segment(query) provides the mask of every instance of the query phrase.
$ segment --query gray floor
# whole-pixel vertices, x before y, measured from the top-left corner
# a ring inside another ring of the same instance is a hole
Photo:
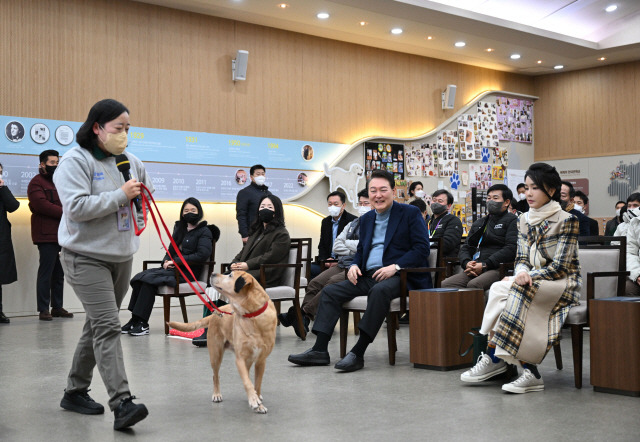
[[[155,308],[151,321],[151,335],[144,337],[122,336],[126,365],[132,391],[149,408],[150,416],[127,432],[113,432],[113,413],[97,416],[84,416],[62,410],[59,405],[72,355],[84,320],[83,313],[70,320],[38,321],[36,317],[13,318],[11,325],[0,325],[0,441],[31,441],[44,440],[67,441],[138,440],[142,441],[189,440],[392,440],[398,438],[417,440],[640,440],[640,399],[594,392],[589,383],[588,336],[585,332],[585,358],[584,389],[574,389],[569,338],[563,342],[565,369],[557,372],[551,356],[540,366],[546,388],[545,392],[516,395],[502,393],[499,381],[470,386],[459,383],[460,371],[443,372],[415,369],[409,361],[408,327],[403,326],[399,332],[397,363],[392,367],[387,364],[386,332],[374,342],[367,353],[365,370],[347,374],[337,372],[331,367],[297,367],[287,362],[287,354],[304,351],[315,339],[303,343],[288,329],[279,328],[276,346],[269,359],[263,389],[268,415],[255,415],[248,406],[231,354],[227,353],[222,370],[223,404],[211,403],[212,383],[207,351],[193,346],[191,342],[163,336],[161,310]],[[97,371],[91,395],[105,405],[108,397]],[[336,332],[330,346],[333,363],[338,357],[338,336]],[[189,307],[190,318],[200,317],[201,308]],[[120,317],[126,321],[129,315],[123,312]],[[176,308],[171,315],[180,317]]]

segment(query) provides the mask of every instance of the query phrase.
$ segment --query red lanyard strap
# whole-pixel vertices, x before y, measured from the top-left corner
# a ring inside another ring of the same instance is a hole
[[[232,313],[220,310],[217,306],[209,301],[204,299],[200,293],[206,292],[201,286],[187,262],[185,260],[180,250],[169,231],[162,217],[155,201],[148,188],[140,182],[142,190],[140,196],[144,223],[144,227],[139,229],[136,221],[136,217],[132,217],[136,236],[138,236],[145,230],[147,223],[147,208],[151,215],[159,237],[162,244],[166,252],[170,258],[175,264],[175,260],[166,246],[163,240],[154,211],[149,201],[151,200],[166,233],[174,250],[200,290],[199,292],[182,270],[180,265],[175,266],[193,291],[211,312],[215,310],[222,314],[232,314]],[[132,214],[134,202],[131,199],[130,204]]]

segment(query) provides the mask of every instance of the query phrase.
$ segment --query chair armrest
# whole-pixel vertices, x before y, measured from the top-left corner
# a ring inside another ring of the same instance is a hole
[[[144,260],[146,261],[143,261],[143,270],[147,270],[149,264],[161,264],[165,261],[148,260]]]
[[[607,272],[587,272],[587,299],[594,299],[595,293],[595,278],[602,277],[618,277],[619,279],[616,296],[624,296],[624,284],[623,284],[625,277],[630,275],[630,271],[611,271]]]
[[[499,280],[501,280],[505,277],[506,277],[509,270],[514,270],[515,264],[514,262],[511,262],[507,263],[500,263],[498,268],[499,274]]]
[[[406,311],[406,298],[408,294],[407,289],[407,277],[408,273],[422,273],[441,272],[446,271],[446,267],[422,267],[418,268],[405,268],[400,270],[400,295],[400,303],[401,315]]]
[[[303,265],[298,263],[293,264],[285,263],[281,263],[277,264],[260,264],[260,284],[264,287],[266,287],[266,274],[265,270],[268,268],[298,268],[302,269]],[[296,281],[296,285],[297,285],[296,289],[299,289],[299,285],[300,281],[298,277],[298,281]]]
[[[446,268],[445,277],[449,277],[453,275],[453,267],[460,264],[460,259],[457,257],[452,257],[454,256],[451,257],[443,257],[442,260],[443,264]]]

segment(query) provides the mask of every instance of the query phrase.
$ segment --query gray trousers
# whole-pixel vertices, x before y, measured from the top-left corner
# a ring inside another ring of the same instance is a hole
[[[500,281],[500,274],[498,270],[489,270],[476,277],[472,277],[463,272],[457,274],[445,279],[441,284],[441,287],[446,288],[470,288],[488,290],[494,282]]]
[[[337,266],[333,266],[323,271],[309,282],[308,286],[305,291],[305,296],[301,308],[307,314],[315,317],[319,306],[321,291],[325,286],[344,281],[346,278],[345,273],[345,269]]]
[[[639,286],[636,282],[629,280],[631,279],[627,279],[626,282],[625,291],[625,295],[628,296],[636,297],[640,296],[640,284]]]
[[[130,396],[120,339],[121,325],[119,318],[119,309],[122,301],[128,290],[131,271],[132,259],[121,263],[110,263],[91,258],[63,249],[61,259],[67,281],[72,287],[83,305],[86,315],[84,327],[74,355],[68,378],[66,392],[71,393],[78,391],[86,391],[90,386],[96,365],[108,392],[110,409],[114,410],[123,398]]]

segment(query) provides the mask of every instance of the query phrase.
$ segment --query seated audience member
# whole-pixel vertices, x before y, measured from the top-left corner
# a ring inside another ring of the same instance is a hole
[[[335,238],[342,232],[345,226],[357,217],[345,210],[346,204],[346,196],[341,191],[334,191],[328,195],[327,199],[329,215],[321,221],[321,232],[318,250],[317,263],[311,264],[311,277],[314,278],[323,270],[336,265],[336,262],[329,262],[322,264],[322,261],[330,259],[336,259],[332,249]],[[324,264],[324,269],[320,267]]]
[[[122,332],[134,336],[143,336],[149,334],[149,321],[159,286],[176,286],[175,273],[175,266],[179,265],[191,281],[191,277],[172,245],[170,247],[171,258],[168,253],[164,257],[160,268],[147,269],[135,275],[130,282],[132,292],[128,308],[132,315],[131,319],[122,327]],[[206,221],[202,221],[203,213],[200,202],[195,198],[190,197],[183,202],[180,212],[180,218],[175,224],[172,236],[187,263],[208,261],[211,257],[213,237]],[[202,266],[191,265],[191,269],[197,278],[202,271]],[[180,282],[185,282],[184,278],[180,275]]]
[[[16,264],[11,234],[11,225],[7,218],[7,213],[15,212],[19,208],[20,203],[14,196],[2,178],[3,174],[3,167],[0,163],[0,261],[2,264],[3,270],[0,276],[0,323],[10,323],[10,319],[3,313],[2,298],[2,285],[10,284],[17,281],[17,273]]]
[[[621,213],[621,209],[626,206],[625,201],[618,201],[615,205],[615,216],[605,224],[605,231],[604,236],[613,236],[618,226],[622,221]]]
[[[417,199],[423,199],[426,195],[424,191],[422,182],[418,181],[415,181],[410,184],[408,191],[409,198],[406,203],[410,203]]]
[[[627,296],[640,296],[640,212],[640,208],[634,207],[628,210],[629,214],[628,228],[626,232],[627,244],[627,269],[630,273],[629,278],[626,282],[625,292]]]
[[[305,295],[301,307],[305,329],[308,333],[308,324],[316,315],[320,299],[321,290],[328,285],[344,281],[346,277],[345,273],[351,263],[356,252],[359,238],[360,222],[360,217],[347,224],[343,230],[336,238],[333,245],[333,251],[337,260],[337,265],[329,268],[322,272],[310,281],[305,291]],[[293,325],[297,335],[301,336],[295,318],[295,310],[293,306],[285,313],[278,315],[281,324],[286,327]],[[358,206],[360,215],[367,213],[371,208],[369,203],[367,190],[366,188],[358,193]]]
[[[616,229],[613,236],[626,236],[630,221],[634,218],[640,216],[640,192],[635,192],[630,195],[627,199],[627,203],[625,207],[621,210],[622,216],[621,222]]]
[[[426,227],[419,210],[411,205],[395,203],[393,199],[395,182],[391,173],[381,170],[373,170],[368,185],[369,200],[373,209],[360,218],[360,240],[347,276],[348,280],[325,287],[322,291],[320,303],[312,331],[317,337],[313,347],[301,354],[290,354],[288,361],[303,366],[330,364],[328,345],[344,303],[360,296],[368,296],[366,310],[359,324],[359,340],[347,355],[335,365],[336,369],[349,372],[364,368],[364,353],[377,334],[388,312],[392,300],[400,296],[400,268],[427,267],[429,251]],[[408,283],[411,288],[432,288],[430,273],[408,275]]]
[[[555,168],[545,163],[534,163],[525,174],[526,193],[530,208],[529,212],[521,216],[518,221],[519,233],[514,275],[492,285],[482,321],[481,333],[490,335],[487,353],[482,355],[473,368],[461,374],[461,381],[475,383],[489,379],[507,370],[507,364],[520,364],[524,370],[521,376],[514,381],[502,386],[502,390],[513,393],[524,393],[544,390],[544,384],[537,367],[549,350],[559,339],[562,325],[571,306],[577,304],[581,282],[578,248],[579,223],[577,218],[563,211],[558,203],[561,184],[561,179]]]
[[[525,193],[525,183],[520,183],[517,187],[517,193],[514,204],[517,211],[521,213],[526,213],[529,209],[529,205],[526,198]]]
[[[422,214],[423,218],[425,219],[425,223],[429,222],[428,221],[428,212],[427,205],[424,200],[420,199],[415,199],[407,204],[414,206],[418,208]]]
[[[487,207],[488,215],[475,221],[472,225],[466,241],[461,247],[458,255],[463,272],[453,275],[442,282],[442,287],[457,288],[480,288],[487,291],[493,283],[500,279],[499,269],[500,263],[512,263],[516,255],[517,237],[517,217],[507,210],[512,198],[512,191],[504,184],[495,184],[488,189],[487,196]]]
[[[447,257],[458,256],[462,235],[462,224],[459,218],[449,212],[454,202],[454,198],[452,194],[446,190],[442,189],[435,191],[432,195],[431,209],[433,214],[428,223],[428,229],[429,237],[431,241],[435,240],[439,238],[443,238],[443,250],[440,256]]]
[[[580,191],[576,191],[574,202],[575,209],[586,215],[589,222],[590,232],[590,236],[596,236],[600,235],[600,230],[599,225],[597,220],[588,217],[589,213],[589,198],[584,192]]]
[[[576,192],[572,184],[567,181],[562,181],[561,193],[560,197],[561,199],[560,204],[565,211],[577,217],[580,225],[580,231],[579,236],[590,236],[590,226],[588,217],[575,208],[575,198]]]

